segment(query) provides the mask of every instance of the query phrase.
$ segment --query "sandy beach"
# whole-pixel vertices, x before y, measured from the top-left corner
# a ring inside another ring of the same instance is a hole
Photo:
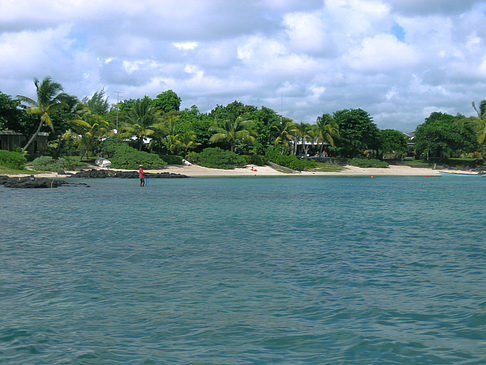
[[[432,177],[441,176],[441,172],[455,173],[476,175],[479,173],[471,171],[451,170],[444,169],[436,170],[429,168],[421,168],[391,165],[386,168],[361,168],[349,165],[345,166],[344,170],[337,172],[315,172],[311,171],[288,173],[280,172],[269,166],[261,166],[249,165],[244,168],[237,168],[230,170],[209,168],[196,165],[186,166],[174,165],[170,165],[165,168],[158,170],[145,170],[145,172],[154,173],[160,173],[165,172],[181,174],[191,177],[222,177],[281,176],[286,176],[290,177],[295,176],[368,176],[372,177],[379,176],[417,176]],[[39,177],[62,178],[69,177],[69,174],[59,174],[54,172],[52,173],[42,173],[38,174],[34,173],[35,176]],[[8,175],[11,177],[25,176],[27,175]],[[100,169],[101,168],[92,165],[92,168]],[[76,171],[69,171],[70,175]]]
[[[418,168],[406,166],[394,166],[392,165],[387,168],[363,168],[347,165],[344,170],[337,172],[312,172],[308,171],[304,172],[284,173],[276,170],[269,166],[256,166],[250,165],[244,168],[236,168],[232,170],[214,169],[195,165],[189,166],[176,166],[172,165],[162,170],[147,170],[147,172],[169,172],[182,174],[193,177],[211,177],[226,176],[230,177],[245,176],[432,176],[441,176],[441,171],[446,172],[462,173],[467,174],[477,174],[476,172],[452,170],[436,170],[429,168]]]

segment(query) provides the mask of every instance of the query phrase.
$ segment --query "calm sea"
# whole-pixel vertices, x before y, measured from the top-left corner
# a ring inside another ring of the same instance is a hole
[[[114,179],[85,180],[91,188],[67,187],[46,190],[0,189],[0,363],[17,364],[351,364],[486,364],[486,177],[361,178],[321,177],[151,179],[148,188],[138,188],[138,180]]]

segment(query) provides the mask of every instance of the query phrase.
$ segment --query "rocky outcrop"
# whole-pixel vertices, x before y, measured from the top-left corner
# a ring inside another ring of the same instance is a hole
[[[138,171],[122,171],[106,170],[102,170],[90,169],[92,170],[81,171],[71,176],[73,177],[82,178],[139,178]],[[149,173],[145,172],[144,175],[147,178],[186,178],[189,177],[185,175],[166,172],[158,173]]]
[[[37,178],[32,175],[30,176],[20,177],[16,177],[0,176],[0,184],[6,187],[11,188],[56,188],[63,185],[76,186],[80,186],[89,187],[89,185],[82,183],[73,183],[65,181],[66,180],[47,178]]]

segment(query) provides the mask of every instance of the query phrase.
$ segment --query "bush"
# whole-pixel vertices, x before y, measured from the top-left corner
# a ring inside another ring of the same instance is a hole
[[[298,159],[295,155],[282,155],[279,151],[275,150],[267,151],[266,157],[268,160],[273,162],[277,164],[291,169],[300,171],[311,168],[316,168],[317,166],[316,162],[312,161],[307,161]]]
[[[117,151],[120,152],[123,150],[129,151],[128,150],[132,148],[129,146],[127,142],[122,141],[121,139],[116,137],[111,137],[113,138],[108,138],[102,142],[101,146],[100,151],[101,156],[107,159],[111,159],[115,154]]]
[[[170,165],[183,165],[183,159],[181,156],[173,155],[160,155],[161,158]]]
[[[41,171],[52,171],[57,172],[68,168],[68,164],[66,160],[62,158],[54,159],[50,156],[42,156],[33,160],[31,164],[34,170]]]
[[[370,167],[379,168],[385,168],[389,166],[387,162],[379,160],[373,159],[366,159],[354,158],[347,161],[349,165],[360,167],[363,168],[372,168]]]
[[[144,151],[139,151],[124,144],[116,147],[114,155],[110,159],[112,168],[129,169],[137,169],[141,163],[145,169],[158,169],[166,167],[167,163],[161,158],[158,155],[149,153]]]
[[[199,165],[211,168],[230,169],[237,167],[242,167],[246,165],[246,161],[244,157],[230,151],[223,150],[218,147],[214,148],[207,148],[200,153],[192,152],[188,154],[187,159],[189,161]]]
[[[268,160],[265,156],[259,155],[245,155],[244,157],[248,165],[249,164],[253,164],[259,166],[264,166],[268,161]]]
[[[4,150],[0,150],[0,165],[8,168],[15,169],[23,169],[27,161],[25,157],[22,153],[18,152],[13,152]]]

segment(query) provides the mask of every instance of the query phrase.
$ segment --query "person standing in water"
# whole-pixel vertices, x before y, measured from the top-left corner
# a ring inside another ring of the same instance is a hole
[[[145,186],[145,181],[144,176],[143,165],[140,165],[139,168],[138,173],[139,171],[140,185],[141,187]]]

